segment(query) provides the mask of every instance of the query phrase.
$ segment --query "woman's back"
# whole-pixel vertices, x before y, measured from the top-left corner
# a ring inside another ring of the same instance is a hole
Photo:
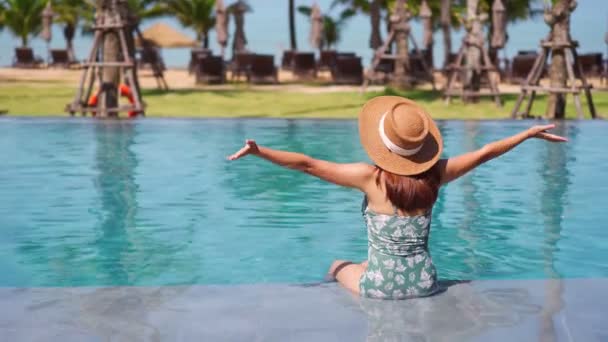
[[[363,296],[382,299],[401,299],[412,297],[429,296],[437,291],[436,276],[436,271],[428,250],[428,241],[431,219],[431,210],[419,215],[404,216],[398,214],[396,206],[392,214],[381,214],[370,209],[366,198],[363,203],[363,215],[367,227],[368,239],[368,268],[362,275],[360,281],[360,292]]]

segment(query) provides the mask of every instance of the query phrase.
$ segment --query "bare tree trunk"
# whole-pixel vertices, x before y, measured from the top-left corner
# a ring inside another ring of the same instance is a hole
[[[371,32],[369,44],[372,49],[376,49],[383,45],[380,29],[381,13],[381,7],[380,0],[373,0],[370,4],[370,14]]]
[[[296,33],[295,22],[295,15],[294,0],[289,0],[289,14],[288,12],[289,20],[290,45],[292,51],[298,50],[297,49]]]
[[[555,4],[551,10],[545,13],[545,20],[551,27],[550,37],[553,44],[562,44],[570,42],[570,18],[571,12],[576,8],[576,1],[572,0],[561,0]],[[566,88],[568,80],[566,66],[565,50],[562,48],[553,48],[552,53],[551,64],[549,69],[550,87]],[[565,118],[566,95],[561,94],[549,94],[546,116],[555,119],[561,119]]]
[[[73,41],[75,33],[75,25],[71,24],[67,24],[64,28],[64,36],[66,40],[66,49],[68,53],[68,57],[70,61],[74,61],[76,60],[73,46]]]
[[[132,89],[132,93],[137,96],[140,104],[143,103],[138,75],[138,70],[136,56],[136,51],[134,35],[139,31],[139,26],[140,18],[133,13],[126,0],[119,0],[120,7],[119,9],[122,19],[126,24],[124,29],[127,49],[127,51],[129,58],[134,64],[132,71],[133,79],[131,80],[134,84],[127,85]]]
[[[448,67],[450,56],[452,50],[451,37],[451,14],[451,4],[452,0],[441,0],[441,27],[443,35],[444,53],[444,67]]]
[[[101,92],[98,98],[98,114],[101,116],[117,116],[118,112],[107,112],[107,108],[118,108],[118,102],[119,67],[113,67],[103,66]],[[103,38],[102,62],[118,62],[120,50],[119,38],[115,31],[106,31]],[[96,13],[104,18],[103,23],[106,25],[114,24],[117,16],[116,10],[111,4],[112,0],[97,0],[96,4],[97,8]]]
[[[466,72],[464,81],[465,89],[476,91],[480,90],[481,72],[481,65],[482,51],[480,47],[484,42],[483,29],[481,21],[477,13],[477,9],[479,0],[467,0],[467,27],[468,31],[467,42],[468,42],[465,55],[466,57]]]
[[[433,48],[434,42],[433,35],[432,12],[426,0],[423,0],[420,11],[420,16],[422,20],[424,30],[423,31],[423,38],[424,56],[426,64],[431,68],[433,68]]]
[[[397,58],[395,61],[394,76],[393,82],[395,86],[403,88],[410,88],[412,85],[408,76],[409,58],[409,23],[408,24],[409,14],[405,7],[405,0],[397,0],[391,20],[392,27],[395,31],[395,39]]]

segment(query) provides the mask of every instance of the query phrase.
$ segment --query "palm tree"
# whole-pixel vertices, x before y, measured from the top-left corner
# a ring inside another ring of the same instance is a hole
[[[99,105],[103,108],[114,108],[118,107],[118,97],[119,67],[109,67],[107,66],[103,68],[101,84],[100,87],[102,90],[99,96]],[[103,35],[103,54],[102,58],[103,62],[118,62],[120,54],[120,45],[118,35],[114,32],[108,32]],[[109,0],[96,0],[96,14],[106,15],[111,18],[118,16],[118,10],[113,6],[107,6],[111,10],[104,10],[104,9],[109,2]],[[101,112],[101,115],[117,116],[118,113],[114,112],[107,113]]]
[[[2,11],[2,23],[5,26],[17,36],[21,39],[22,45],[24,47],[28,46],[28,43],[30,36],[38,34],[42,28],[42,12],[46,4],[47,0],[0,0],[0,3],[4,9]]]
[[[131,14],[139,21],[147,19],[156,18],[168,14],[167,10],[162,4],[161,6],[162,1],[158,0],[127,0],[128,7]]]
[[[356,12],[359,12],[370,16],[371,32],[369,42],[371,48],[375,49],[382,45],[382,40],[380,32],[380,23],[382,16],[382,11],[387,9],[388,4],[387,0],[334,0],[329,8],[333,8],[339,5],[344,6]]]
[[[75,33],[81,19],[86,16],[85,12],[92,12],[93,6],[84,0],[53,0],[53,10],[56,15],[56,21],[64,24],[63,34],[66,41],[66,48],[71,60],[75,60],[75,55],[73,45],[73,41]]]
[[[0,31],[2,31],[4,26],[4,7],[2,2],[0,2]]]
[[[289,21],[290,45],[292,51],[298,50],[297,49],[296,33],[295,22],[295,13],[294,0],[289,0],[289,7],[288,11]]]
[[[209,31],[215,26],[215,18],[214,14],[215,0],[166,0],[163,5],[166,9],[167,12],[175,16],[183,26],[192,28],[195,32],[198,40],[202,41],[203,47],[208,49],[209,45]]]
[[[321,48],[328,49],[336,46],[341,39],[341,32],[343,27],[347,20],[354,16],[356,13],[354,9],[347,8],[340,13],[337,18],[327,15],[323,15],[323,31]],[[310,6],[299,6],[298,9],[299,13],[310,18],[312,10]]]
[[[576,8],[576,0],[557,0],[551,8],[546,10],[544,15],[545,21],[551,28],[550,37],[553,43],[557,45],[571,43],[570,28],[570,18],[571,14]],[[568,79],[566,63],[567,63],[565,49],[553,46],[549,71],[550,86],[556,88],[566,88]],[[555,119],[565,119],[566,94],[560,93],[553,93],[549,95],[546,112],[546,116]]]

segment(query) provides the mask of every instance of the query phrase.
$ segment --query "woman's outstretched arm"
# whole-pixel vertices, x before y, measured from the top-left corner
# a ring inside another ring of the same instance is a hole
[[[286,168],[292,169],[307,173],[332,183],[342,186],[357,188],[363,191],[371,183],[375,170],[373,166],[363,163],[341,164],[312,158],[304,154],[292,152],[271,149],[266,147],[258,146],[254,140],[247,140],[245,146],[234,154],[228,157],[229,160],[235,160],[248,155],[254,155]]]
[[[549,125],[543,125],[535,126],[510,137],[487,144],[478,150],[448,159],[444,159],[440,161],[441,179],[442,184],[450,182],[462,176],[478,166],[488,161],[498,157],[511,150],[529,138],[538,138],[553,142],[564,142],[568,140],[560,136],[548,133],[546,131],[555,128],[554,124]]]

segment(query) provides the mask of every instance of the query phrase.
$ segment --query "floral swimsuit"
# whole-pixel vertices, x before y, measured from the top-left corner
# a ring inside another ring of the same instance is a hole
[[[393,215],[375,213],[369,209],[365,198],[363,204],[362,212],[367,226],[368,236],[368,268],[362,275],[360,281],[360,296],[381,299],[402,299],[432,295],[439,290],[437,284],[436,271],[427,247],[431,218],[431,210],[422,215],[410,216],[399,216],[395,207]]]

